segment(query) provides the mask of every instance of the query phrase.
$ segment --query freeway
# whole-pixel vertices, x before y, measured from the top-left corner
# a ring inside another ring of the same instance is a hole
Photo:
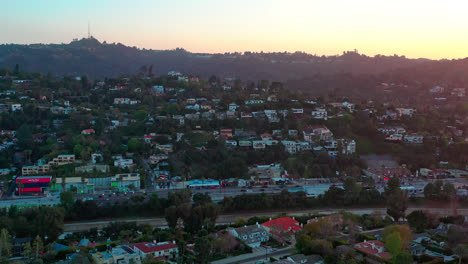
[[[371,214],[386,215],[386,208],[343,208],[325,209],[310,210],[286,211],[256,212],[250,212],[234,214],[226,214],[220,215],[217,219],[217,224],[221,225],[224,224],[233,224],[239,217],[248,218],[255,216],[272,216],[286,213],[291,216],[299,216],[305,214],[330,214],[342,211],[345,211],[360,215],[367,214]],[[156,217],[154,218],[114,219],[107,219],[99,221],[66,223],[64,226],[64,232],[71,232],[86,231],[92,228],[102,229],[110,223],[113,222],[134,222],[138,224],[150,224],[150,225],[162,228],[167,228],[166,220],[162,217]],[[453,210],[449,208],[434,208],[414,207],[409,209],[405,212],[408,214],[416,210],[424,210],[439,214],[441,216],[453,215]],[[461,215],[468,216],[468,209],[458,209],[456,213]]]

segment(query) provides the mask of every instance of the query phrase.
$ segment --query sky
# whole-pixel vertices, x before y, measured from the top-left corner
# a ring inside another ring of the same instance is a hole
[[[183,48],[189,51],[214,53],[256,51],[272,52],[299,51],[320,55],[333,55],[356,49],[361,53],[369,55],[404,55],[410,58],[452,59],[468,57],[468,0],[395,0],[389,1],[367,0],[184,0],[16,0],[0,2],[0,43],[28,44],[33,43],[67,43],[76,38],[87,37],[89,20],[92,35],[100,41],[115,42],[147,49],[166,49]]]

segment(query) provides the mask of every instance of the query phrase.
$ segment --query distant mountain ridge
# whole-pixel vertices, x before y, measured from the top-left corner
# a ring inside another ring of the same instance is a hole
[[[318,56],[300,52],[292,53],[231,53],[219,54],[191,53],[183,49],[167,50],[149,50],[126,46],[122,44],[112,44],[102,43],[93,37],[73,41],[68,44],[32,44],[28,45],[8,44],[0,45],[0,67],[8,67],[13,68],[15,64],[19,64],[22,70],[45,73],[50,72],[61,75],[80,75],[85,74],[91,77],[113,77],[125,74],[136,74],[143,65],[154,65],[153,72],[157,74],[164,74],[171,70],[175,70],[203,77],[207,77],[213,74],[222,77],[229,77],[254,80],[265,79],[283,81],[310,78],[318,74],[324,75],[342,73],[365,74],[378,74],[406,69],[436,70],[443,74],[451,74],[450,72],[467,76],[468,70],[468,58],[455,60],[446,60],[410,59],[399,56],[378,56],[371,57],[352,52],[345,52],[339,56]]]

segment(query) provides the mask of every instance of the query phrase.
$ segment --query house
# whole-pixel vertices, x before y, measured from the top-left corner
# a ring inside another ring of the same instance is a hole
[[[267,101],[270,102],[278,102],[278,99],[276,95],[271,95],[267,97]]]
[[[341,146],[341,153],[344,155],[350,155],[356,152],[356,142],[353,140],[339,139],[337,140]]]
[[[313,125],[305,128],[303,132],[304,140],[308,142],[313,142],[317,139],[319,139],[325,141],[333,139],[333,134],[326,126],[322,125]]]
[[[262,100],[246,100],[245,103],[247,105],[262,104],[265,102]]]
[[[397,108],[395,109],[397,112],[399,117],[405,116],[409,116],[411,117],[414,113],[417,110],[410,108]]]
[[[266,145],[264,141],[260,140],[256,140],[255,142],[255,139],[252,143],[253,148],[257,150],[258,149],[265,149]]]
[[[11,239],[11,243],[12,249],[11,251],[12,257],[23,257],[24,251],[26,244],[31,242],[33,238],[29,237],[24,237],[22,238],[15,238]]]
[[[445,88],[440,86],[436,86],[429,89],[430,94],[431,93],[443,93],[445,89]]]
[[[265,115],[270,123],[274,122],[278,122],[280,121],[276,110],[264,110]]]
[[[156,85],[152,87],[154,93],[159,94],[163,94],[164,92],[165,91],[163,86],[159,85]]]
[[[282,140],[281,143],[285,146],[285,150],[289,153],[291,154],[295,154],[298,150],[297,149],[297,143],[295,141],[287,140]]]
[[[374,257],[378,259],[382,259],[387,260],[391,258],[391,257],[390,253],[385,251],[385,243],[377,240],[369,240],[371,241],[367,241],[355,244],[354,247],[357,251],[362,253],[368,256],[370,256]]]
[[[99,264],[121,264],[128,263],[137,264],[141,264],[142,260],[142,257],[134,251],[131,247],[124,245],[119,245],[119,246],[111,248],[105,251],[99,252],[92,254],[92,258],[94,259],[94,263]]]
[[[114,161],[114,166],[116,167],[125,168],[129,168],[133,166],[134,165],[133,160],[134,159],[119,159]]]
[[[337,156],[338,152],[338,141],[336,140],[328,140],[330,141],[326,141],[324,146],[328,154],[328,155],[332,157]]]
[[[114,98],[114,102],[112,103],[117,104],[130,104],[130,100],[132,99],[128,98]]]
[[[400,142],[403,140],[403,135],[397,134],[393,134],[386,137],[386,139],[387,141]]]
[[[298,109],[292,108],[291,110],[293,115],[297,118],[299,118],[303,116],[304,112],[304,110],[302,109]]]
[[[95,130],[93,129],[84,129],[86,130],[82,130],[81,133],[81,134],[86,135],[88,135],[95,134]]]
[[[264,140],[272,140],[272,135],[268,133],[264,133],[262,134],[261,135],[261,139]]]
[[[23,109],[21,104],[11,104],[10,107],[11,107],[11,111],[13,112],[18,111],[22,111]]]
[[[190,105],[193,104],[197,103],[196,102],[196,99],[194,98],[188,98],[187,100],[186,98],[186,103]]]
[[[294,219],[290,217],[282,217],[280,218],[274,219],[269,221],[262,224],[266,229],[270,235],[272,237],[273,237],[278,240],[284,240],[285,237],[283,235],[285,234],[291,238],[297,231],[302,230],[302,226],[299,225],[299,222]]]
[[[233,102],[234,103],[230,103],[228,106],[228,110],[230,111],[234,111],[233,112],[237,111],[237,110],[240,106]]]
[[[255,248],[260,246],[262,242],[265,242],[269,240],[269,236],[267,230],[262,226],[257,223],[254,225],[247,226],[236,228],[228,228],[227,231],[250,247]]]
[[[149,134],[145,135],[144,136],[144,142],[148,144],[150,144],[155,137],[155,135]]]
[[[252,113],[250,112],[241,112],[241,119],[244,120],[251,120],[253,117]]]
[[[451,94],[452,96],[463,97],[466,95],[466,88],[453,88],[451,92]]]
[[[232,129],[220,129],[220,136],[226,140],[232,138],[233,134]]]
[[[406,133],[406,129],[400,126],[388,126],[386,127],[378,128],[377,130],[386,135],[395,134],[404,134]]]
[[[162,257],[167,258],[174,257],[178,256],[178,247],[175,243],[175,241],[167,241],[165,242],[153,243],[143,242],[134,244],[133,247],[134,251],[143,258],[147,257],[145,256],[150,256],[151,258],[155,258]]]
[[[322,264],[324,263],[324,259],[319,255],[316,254],[307,256],[303,254],[297,254],[290,256],[286,259],[293,263],[298,264]]]
[[[416,243],[412,242],[410,245],[410,251],[411,255],[415,256],[419,256],[425,253],[425,247],[418,243]]]
[[[298,135],[298,130],[288,130],[288,136],[297,137]]]
[[[173,145],[171,144],[167,144],[159,145],[160,144],[156,145],[156,149],[157,149],[166,154],[173,152]]]
[[[312,118],[316,119],[320,119],[327,120],[327,113],[326,109],[318,108],[316,109],[315,110],[311,112]]]
[[[150,165],[151,164],[156,164],[160,162],[161,161],[166,160],[168,159],[168,155],[166,154],[158,154],[154,155],[151,155],[149,158]]]
[[[410,135],[405,135],[403,140],[405,143],[414,144],[422,144],[424,139],[424,136],[416,134],[408,134]]]

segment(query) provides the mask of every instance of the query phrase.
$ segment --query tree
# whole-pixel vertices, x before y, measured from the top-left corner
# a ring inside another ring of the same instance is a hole
[[[177,207],[173,205],[165,209],[165,218],[169,227],[173,229],[177,226],[178,216],[177,211]]]
[[[413,263],[413,259],[411,254],[408,252],[401,252],[391,258],[391,262],[395,264],[411,264]]]
[[[464,261],[462,260],[468,258],[468,247],[466,245],[460,244],[456,246],[454,250],[454,253],[458,255],[459,259],[459,264],[460,264]]]
[[[70,191],[65,191],[60,194],[60,203],[63,208],[64,208],[66,213],[69,214],[71,211],[73,207],[74,203],[74,197],[72,192]]]
[[[24,124],[17,130],[16,135],[16,137],[18,141],[18,145],[23,149],[27,149],[33,146],[33,137],[32,132],[29,126],[25,124]]]
[[[357,203],[361,189],[361,186],[356,184],[356,180],[353,178],[347,178],[344,182],[343,186],[344,188],[344,204],[347,205],[352,205]]]
[[[392,255],[396,255],[400,253],[402,247],[402,243],[401,238],[399,233],[395,232],[387,236],[385,240],[385,246],[388,252]]]
[[[133,138],[128,141],[128,148],[130,152],[138,152],[140,149],[141,145],[139,140],[135,138]]]
[[[194,205],[203,205],[207,203],[211,203],[211,196],[208,194],[201,193],[197,193],[193,195],[193,201]]]
[[[10,236],[7,229],[3,228],[0,232],[0,257],[1,259],[9,257],[11,252],[12,246],[10,242]]]
[[[157,193],[153,193],[150,197],[149,202],[149,206],[151,210],[155,213],[159,213],[161,209],[161,203],[159,197]]]
[[[37,216],[34,220],[34,227],[36,232],[39,236],[44,237],[48,236],[51,241],[55,240],[59,235],[63,233],[64,219],[64,209],[60,207],[40,207]]]
[[[27,242],[24,248],[23,254],[25,257],[32,258],[34,257],[34,252],[30,243],[31,242]]]
[[[416,230],[417,233],[425,232],[423,231],[428,227],[428,223],[429,219],[428,218],[424,212],[420,210],[416,211],[414,211],[411,213],[406,217],[409,225]]]
[[[237,218],[237,219],[235,223],[236,226],[239,227],[245,226],[247,222],[245,218],[241,217]]]
[[[410,229],[407,225],[392,225],[385,227],[385,228],[382,234],[383,240],[387,241],[391,235],[396,233],[399,237],[401,242],[401,249],[405,250],[409,249],[409,245],[412,239],[412,233]]]
[[[37,259],[39,255],[39,253],[42,253],[44,249],[43,244],[43,243],[42,239],[38,236],[37,235],[34,241],[33,240],[32,250],[33,248],[35,258]]]
[[[400,218],[404,218],[406,210],[408,206],[408,196],[407,192],[400,189],[400,182],[398,178],[392,178],[388,183],[385,193],[386,200],[387,206],[387,214],[392,217],[397,222]]]
[[[196,253],[197,257],[198,263],[207,263],[212,250],[212,238],[209,236],[202,236],[204,237],[200,237],[195,240],[195,245],[194,249]]]
[[[20,68],[19,64],[15,64],[14,71],[13,70],[13,75],[15,75],[15,76],[19,74],[20,72]]]
[[[77,158],[80,157],[81,157],[81,153],[83,152],[84,148],[82,145],[78,144],[76,144],[73,149],[73,152]]]

